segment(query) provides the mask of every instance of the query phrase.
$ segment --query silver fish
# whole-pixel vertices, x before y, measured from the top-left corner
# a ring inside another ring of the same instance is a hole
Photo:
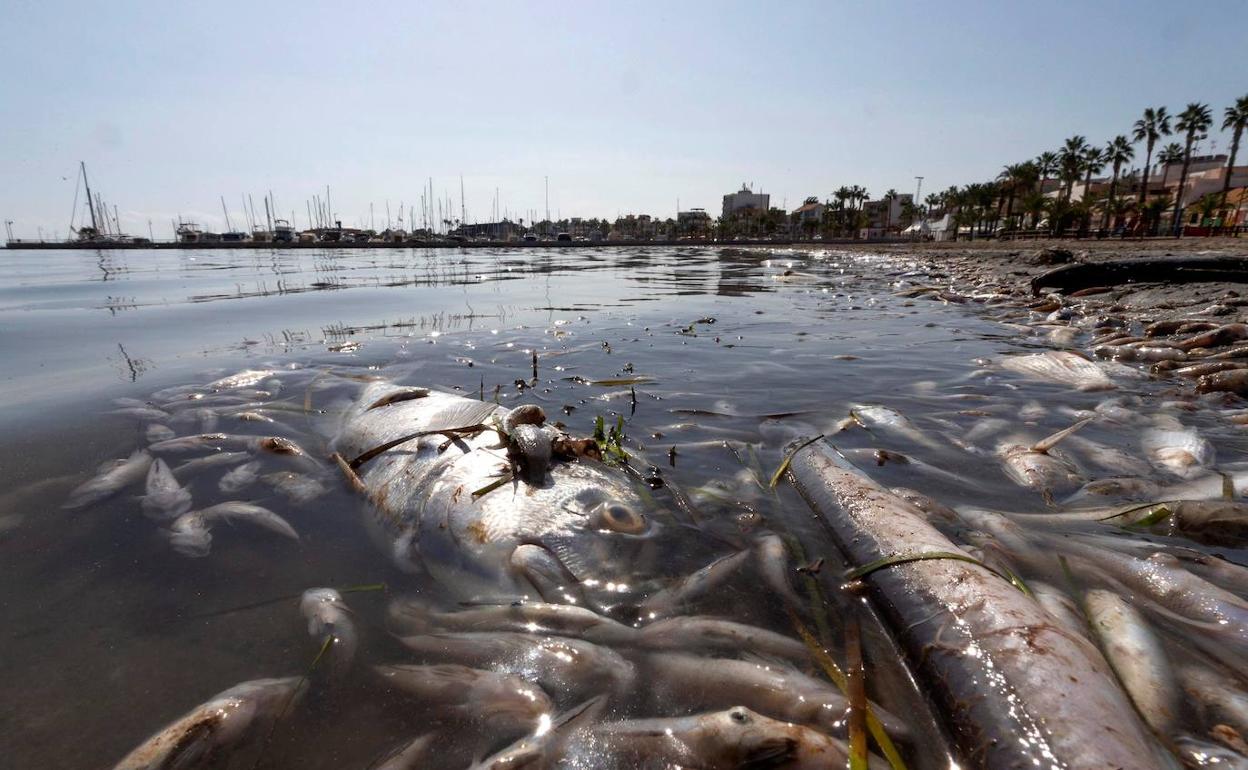
[[[294,540],[299,540],[297,532],[282,517],[261,506],[242,502],[225,502],[197,511],[192,511],[182,515],[172,524],[168,536],[175,550],[187,556],[202,557],[209,553],[212,540],[211,530],[217,522],[224,520],[235,521],[246,521]]]
[[[1193,428],[1178,426],[1176,429],[1166,428],[1149,429],[1143,433],[1141,441],[1149,460],[1155,467],[1186,479],[1191,479],[1202,473],[1214,463],[1214,447]]]
[[[321,497],[327,493],[325,486],[317,479],[308,475],[287,471],[265,474],[261,479],[296,504],[307,504]]]
[[[798,640],[767,629],[712,617],[692,616],[680,616],[655,621],[641,628],[634,641],[637,646],[654,650],[692,650],[726,654],[747,652],[776,657],[799,663],[807,663],[811,655],[805,644]]]
[[[232,375],[215,380],[207,384],[206,388],[212,390],[221,390],[250,387],[268,379],[279,372],[275,370],[266,370],[245,370]]]
[[[242,747],[250,740],[263,737],[282,713],[301,697],[305,687],[300,677],[280,679],[261,679],[242,683],[224,691],[160,730],[118,763],[113,770],[192,770],[221,767],[229,761],[231,754]]]
[[[683,717],[634,720],[599,724],[577,734],[566,743],[565,758],[571,766],[595,768],[684,767],[711,770],[775,767],[829,770],[842,770],[848,763],[848,747],[841,741],[805,726],[775,720],[740,705],[723,711]],[[888,767],[880,759],[871,756],[869,768]]]
[[[615,645],[631,645],[638,634],[637,630],[583,607],[567,604],[555,604],[540,602],[522,602],[471,607],[452,612],[439,612],[417,598],[400,598],[389,603],[388,614],[390,624],[402,635],[415,635],[436,632],[482,632],[501,631],[576,637],[600,644]]]
[[[692,573],[675,581],[666,587],[646,597],[640,605],[640,614],[643,619],[650,620],[675,615],[700,598],[721,585],[731,577],[739,573],[741,569],[753,556],[754,551],[742,551],[721,557]]]
[[[851,407],[851,414],[865,429],[891,435],[930,449],[940,450],[945,447],[920,430],[907,418],[899,412],[886,406],[856,404]]]
[[[190,510],[192,503],[192,497],[189,491],[181,486],[165,462],[157,457],[152,463],[146,477],[146,494],[141,501],[141,506],[145,514],[157,520],[174,519]]]
[[[1084,601],[1091,627],[1097,636],[1109,662],[1144,719],[1159,735],[1170,735],[1178,714],[1178,685],[1161,643],[1140,613],[1119,595],[1111,591],[1091,590],[1085,594]]]
[[[123,489],[145,478],[152,463],[152,457],[147,451],[137,450],[124,460],[114,460],[102,466],[98,475],[77,487],[70,494],[68,499],[62,506],[66,509],[78,509],[101,501],[114,495]]]
[[[236,451],[232,452],[216,452],[181,463],[172,470],[176,476],[190,477],[205,470],[243,462],[252,456],[247,452]]]
[[[642,499],[626,474],[593,460],[551,462],[546,483],[534,486],[514,479],[488,490],[507,470],[507,457],[495,430],[461,430],[452,442],[442,433],[501,420],[510,412],[502,407],[432,390],[424,397],[373,409],[367,407],[402,387],[377,381],[365,388],[332,445],[340,457],[350,460],[404,437],[416,436],[367,462],[360,471],[361,487],[371,503],[372,518],[388,542],[394,563],[406,570],[425,570],[461,599],[537,596],[549,601],[580,601],[590,593],[603,603],[619,602],[620,588],[634,579],[636,555],[646,550],[657,527],[645,513]]]
[[[473,633],[448,633],[401,637],[399,641],[428,660],[446,661],[521,677],[540,685],[545,691],[576,698],[604,692],[624,692],[635,680],[635,667],[612,649],[576,639],[503,632]]]
[[[163,421],[169,419],[170,415],[163,410],[149,405],[139,406],[124,407],[112,410],[111,414],[119,415],[133,418],[141,421],[158,423]]]
[[[648,677],[650,696],[659,708],[677,704],[682,708],[721,708],[726,704],[737,703],[774,717],[817,727],[835,735],[844,736],[847,730],[846,713],[848,701],[831,683],[808,676],[789,664],[779,662],[710,658],[680,653],[659,652],[650,654],[645,661],[644,671]],[[872,709],[890,736],[902,737],[909,733],[908,725],[872,703]]]
[[[1139,721],[1095,645],[1060,628],[1035,601],[984,567],[946,558],[904,563],[863,578],[873,594],[882,598],[904,633],[900,638],[917,676],[957,723],[977,725],[958,742],[985,767],[1067,767],[1073,770],[1115,768],[1160,769],[1147,728]],[[861,566],[896,555],[929,552],[957,552],[960,548],[925,521],[922,513],[877,485],[824,444],[817,442],[793,454],[790,473],[800,494],[825,521],[852,565]],[[1073,678],[1080,683],[1078,699],[1052,683]]]
[[[1007,357],[1001,360],[1000,364],[1002,368],[1037,379],[1074,387],[1079,390],[1086,391],[1111,390],[1116,387],[1103,370],[1094,363],[1075,353],[1067,351],[1050,351],[1043,353]]]
[[[145,433],[145,437],[149,444],[174,438],[176,435],[172,429],[164,425],[157,423],[152,423],[146,426]]]
[[[1205,724],[1227,724],[1244,736],[1248,736],[1248,694],[1232,675],[1200,666],[1191,665],[1180,668],[1179,675],[1183,688],[1191,702],[1200,704],[1205,714]]]
[[[430,665],[374,665],[374,670],[387,684],[419,701],[449,712],[460,719],[481,722],[492,731],[501,731],[510,733],[536,730],[543,716],[550,718],[555,712],[554,704],[544,690],[523,678],[454,664]]]
[[[253,460],[230,470],[220,480],[218,484],[220,491],[226,494],[234,494],[249,486],[255,482],[263,465],[258,461]]]
[[[320,644],[329,661],[332,676],[338,677],[345,673],[353,663],[358,643],[358,635],[349,609],[339,592],[331,588],[306,589],[301,598],[300,611],[308,622],[308,633]]]

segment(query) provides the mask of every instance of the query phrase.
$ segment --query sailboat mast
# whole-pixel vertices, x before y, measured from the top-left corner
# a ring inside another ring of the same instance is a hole
[[[233,228],[228,215],[228,210],[225,203],[223,194],[220,198],[223,210],[224,218],[225,216],[226,230],[228,232],[233,232]]]
[[[91,216],[92,228],[98,232],[98,226],[96,218],[95,208],[85,168],[85,162],[80,161],[80,165],[84,183]]]

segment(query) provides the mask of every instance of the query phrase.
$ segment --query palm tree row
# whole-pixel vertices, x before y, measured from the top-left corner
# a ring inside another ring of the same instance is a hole
[[[1134,124],[1130,134],[1115,135],[1105,146],[1091,145],[1083,134],[1069,137],[1057,151],[1047,151],[1030,160],[1005,166],[994,182],[998,209],[992,217],[1013,226],[1029,218],[1032,228],[1038,225],[1044,212],[1050,215],[1050,228],[1056,232],[1076,223],[1086,232],[1097,209],[1101,210],[1099,228],[1108,229],[1117,217],[1134,208],[1141,222],[1149,218],[1145,214],[1155,214],[1154,225],[1164,208],[1172,203],[1172,227],[1175,234],[1181,234],[1184,209],[1183,192],[1188,184],[1194,145],[1205,138],[1213,124],[1213,115],[1207,104],[1191,103],[1177,115],[1171,115],[1165,107],[1148,107]],[[984,185],[969,185],[932,195],[925,201],[930,211],[939,208],[951,211],[968,207],[973,211],[960,217],[961,224],[972,218],[978,227],[982,222]],[[1231,132],[1231,144],[1220,196],[1220,207],[1224,209],[1239,148],[1248,120],[1248,96],[1243,96],[1224,111],[1221,129]],[[1170,201],[1165,193],[1154,198],[1167,198],[1165,206],[1149,206],[1150,174],[1154,161],[1162,166],[1162,189],[1169,187],[1171,165],[1179,165],[1178,194]],[[1108,167],[1111,171],[1107,195],[1096,200],[1091,193],[1092,178]],[[1135,143],[1143,143],[1144,164],[1140,173],[1124,173],[1136,156]],[[1139,185],[1134,199],[1119,197],[1124,182]],[[1045,198],[1046,187],[1055,180],[1060,184],[1055,198]],[[1163,138],[1173,135],[1183,140],[1158,147]],[[1080,201],[1073,200],[1074,186],[1082,181]],[[1202,212],[1213,205],[1202,201]]]

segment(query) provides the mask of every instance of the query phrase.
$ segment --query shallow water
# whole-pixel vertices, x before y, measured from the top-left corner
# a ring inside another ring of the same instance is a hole
[[[0,408],[0,456],[7,471],[0,483],[0,603],[7,621],[0,636],[0,753],[12,767],[107,767],[161,726],[238,681],[308,673],[318,651],[292,598],[310,587],[385,583],[391,593],[446,604],[446,592],[427,579],[398,571],[368,534],[358,501],[323,462],[327,491],[312,504],[294,505],[261,484],[229,496],[216,485],[222,471],[201,474],[190,485],[197,508],[228,499],[256,499],[288,519],[301,535],[297,544],[243,524],[217,529],[210,556],[196,560],[177,554],[135,502],[142,484],[83,510],[61,510],[66,495],[101,463],[145,445],[142,422],[111,412],[118,397],[143,399],[169,386],[200,385],[242,369],[275,369],[282,386],[271,411],[315,458],[322,458],[342,410],[369,376],[449,390],[510,405],[535,401],[573,433],[588,436],[598,415],[611,425],[622,415],[634,466],[701,501],[701,526],[666,527],[659,578],[689,573],[769,528],[800,542],[806,561],[827,560],[817,574],[827,604],[801,618],[839,652],[845,616],[867,623],[868,690],[888,710],[914,716],[916,738],[906,750],[913,767],[943,767],[940,739],[921,715],[924,707],[865,608],[838,588],[839,561],[819,522],[789,489],[762,490],[791,438],[825,433],[878,481],[921,490],[948,505],[971,504],[1006,511],[1047,511],[1041,497],[1010,482],[992,456],[994,443],[1011,436],[1035,442],[1108,397],[1030,381],[985,362],[1042,343],[1001,325],[991,302],[966,305],[900,298],[897,287],[936,280],[899,257],[776,250],[629,248],[592,250],[321,252],[212,251],[0,252],[0,376],[6,396]],[[366,665],[415,661],[386,630],[385,594],[369,591],[346,595],[362,635],[355,676],[332,687],[314,671],[312,694],[283,718],[265,745],[237,757],[238,767],[361,767],[437,724],[438,712],[377,685]],[[755,576],[740,576],[705,600],[697,610],[794,633],[776,598]],[[925,439],[839,425],[856,404],[884,404],[908,415]],[[500,745],[481,741],[481,725],[447,723],[445,766],[454,767]],[[1231,461],[1244,445],[1213,411],[1183,412]],[[612,706],[615,717],[687,712],[678,701],[654,704],[636,691]],[[1096,424],[1079,435],[1139,454],[1132,426]],[[1165,385],[1125,379],[1115,397],[1143,393],[1155,402]],[[1004,423],[981,428],[980,454],[957,448],[957,443],[990,418]],[[872,451],[883,448],[928,463],[876,463]],[[170,425],[181,434],[211,428],[189,418]],[[264,425],[227,423],[223,432],[264,433]],[[1034,399],[1045,412],[1025,423],[1018,411]],[[672,509],[671,491],[659,489],[655,504]],[[714,497],[697,494],[708,482],[722,485]]]

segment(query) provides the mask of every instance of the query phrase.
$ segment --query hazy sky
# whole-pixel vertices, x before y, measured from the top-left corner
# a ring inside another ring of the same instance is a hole
[[[909,193],[923,174],[925,192],[995,176],[1004,163],[1022,161],[1078,132],[1098,143],[1127,131],[1145,106],[1208,102],[1216,113],[1248,90],[1248,3],[1216,0],[1193,6],[1172,2],[686,2],[247,2],[79,2],[9,0],[0,21],[0,213],[21,237],[68,227],[78,160],[86,160],[94,188],[119,207],[126,229],[145,235],[149,217],[163,238],[177,214],[220,228],[220,194],[238,215],[240,194],[272,190],[281,209],[306,224],[305,199],[331,184],[334,208],[348,226],[367,219],[370,200],[383,220],[385,205],[417,204],[427,176],[459,206],[459,175],[464,175],[469,222],[488,220],[495,189],[513,217],[544,209],[543,177],[549,175],[551,214],[612,217],[634,211],[671,216],[677,205],[718,210],[721,196],[747,181],[793,208],[807,195],[826,197],[841,184],[862,184],[875,196],[891,187]],[[1219,152],[1230,139],[1214,133]]]

